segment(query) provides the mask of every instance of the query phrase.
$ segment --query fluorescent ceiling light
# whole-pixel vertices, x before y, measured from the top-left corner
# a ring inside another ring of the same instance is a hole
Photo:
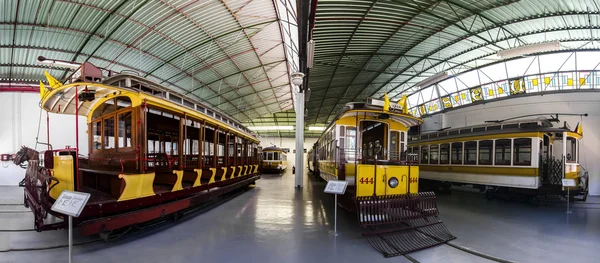
[[[443,72],[440,72],[418,83],[417,86],[424,88],[438,82],[447,78],[448,76],[447,70]]]
[[[262,131],[279,130],[292,130],[295,128],[292,126],[250,126],[249,129],[255,131]]]
[[[74,63],[66,61],[51,59],[46,58],[42,56],[39,56],[37,59],[39,64],[53,65],[57,65],[74,69],[78,69],[82,65],[78,63]]]
[[[308,130],[313,131],[323,131],[327,128],[326,127],[314,126],[310,126],[309,125]]]
[[[310,39],[312,40],[308,41],[307,48],[307,68],[313,68],[314,58],[314,54],[315,44],[314,40]]]
[[[529,54],[542,52],[546,52],[560,50],[560,42],[556,41],[554,42],[542,43],[516,47],[511,49],[503,50],[499,51],[497,54],[500,58],[504,59],[509,58],[516,57]]]

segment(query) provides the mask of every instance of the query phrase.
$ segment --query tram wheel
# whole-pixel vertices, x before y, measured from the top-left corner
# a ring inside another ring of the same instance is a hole
[[[98,233],[101,239],[105,241],[106,242],[110,242],[118,240],[130,231],[133,227],[129,226],[130,227],[126,227],[109,231],[105,231]]]
[[[183,212],[179,211],[173,213],[172,218],[173,222],[177,222],[178,221],[184,216]]]

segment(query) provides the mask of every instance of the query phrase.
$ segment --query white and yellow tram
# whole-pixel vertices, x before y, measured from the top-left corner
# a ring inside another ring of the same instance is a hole
[[[409,142],[409,151],[418,157],[421,171],[421,179],[434,181],[435,188],[448,188],[452,185],[470,184],[486,191],[487,196],[492,197],[495,192],[516,192],[531,196],[536,195],[563,194],[562,179],[574,179],[578,185],[569,189],[575,194],[586,197],[587,193],[587,176],[585,176],[579,163],[579,146],[582,135],[580,124],[573,132],[568,127],[554,128],[549,120],[534,120],[496,123],[424,133]]]
[[[275,172],[280,173],[287,169],[287,152],[281,148],[272,146],[274,147],[267,147],[262,150],[262,154],[261,169],[262,172]]]

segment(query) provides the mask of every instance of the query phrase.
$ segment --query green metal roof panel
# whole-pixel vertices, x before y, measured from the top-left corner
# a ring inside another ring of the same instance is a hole
[[[98,66],[117,71],[133,71],[199,100],[211,97],[208,101],[234,115],[242,121],[265,114],[270,114],[270,110],[281,110],[278,102],[291,101],[290,73],[297,62],[292,61],[287,64],[286,59],[290,54],[285,47],[291,38],[282,31],[283,25],[297,24],[288,17],[281,19],[276,11],[277,6],[283,14],[295,13],[295,7],[281,4],[273,0],[244,0],[240,1],[214,0],[200,2],[180,1],[107,1],[99,0],[69,1],[29,1],[7,0],[0,4],[3,11],[0,15],[0,51],[2,68],[0,76],[3,82],[11,82],[7,79],[26,79],[33,83],[44,79],[43,69],[49,67],[36,63],[37,56],[76,62],[88,61]],[[52,66],[57,78],[65,77],[69,69]],[[287,86],[286,91],[278,92],[269,89]],[[241,110],[241,104],[246,104],[247,109]],[[259,91],[268,91],[259,96]],[[260,107],[265,110],[254,110]]]
[[[501,50],[523,45],[560,40],[563,49],[573,48],[582,49],[590,48],[594,30],[599,28],[598,21],[590,18],[599,15],[600,11],[588,6],[595,6],[595,1],[527,0],[503,0],[391,1],[344,1],[320,0],[317,7],[315,30],[312,34],[316,44],[314,61],[315,67],[311,69],[310,86],[312,93],[308,108],[307,124],[321,123],[336,114],[335,110],[348,101],[363,100],[369,96],[382,96],[387,91],[394,100],[402,95],[420,91],[416,84],[430,76],[442,71],[447,71],[454,74],[498,61],[490,56]]]

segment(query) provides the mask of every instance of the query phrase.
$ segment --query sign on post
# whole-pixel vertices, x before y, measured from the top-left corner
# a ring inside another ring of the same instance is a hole
[[[87,203],[91,195],[92,194],[87,193],[71,191],[67,190],[63,190],[51,208],[51,210],[57,212],[68,215],[68,221],[69,251],[69,258],[68,262],[71,263],[72,261],[72,246],[73,248],[72,235],[73,230],[72,219],[74,217],[78,217]]]
[[[338,234],[337,229],[337,196],[340,194],[344,194],[346,190],[348,183],[347,181],[343,180],[329,180],[324,190],[325,193],[334,194],[335,196],[334,218],[334,230],[328,232],[332,235],[335,236],[339,235]]]
[[[66,190],[61,192],[58,198],[54,203],[51,209],[53,211],[75,217],[78,217],[87,203],[90,197],[89,193],[78,192]]]
[[[334,194],[339,194],[343,195],[345,193],[348,183],[347,181],[339,180],[329,180],[326,186],[324,191],[325,193]]]
[[[562,179],[562,186],[565,187],[575,187],[576,185],[575,179]]]
[[[562,179],[562,183],[563,187],[572,187],[576,186],[576,184],[575,179]],[[569,214],[573,213],[570,211],[569,204],[571,200],[570,197],[570,188],[567,188],[567,209],[566,213]],[[563,189],[564,191],[564,188]]]

